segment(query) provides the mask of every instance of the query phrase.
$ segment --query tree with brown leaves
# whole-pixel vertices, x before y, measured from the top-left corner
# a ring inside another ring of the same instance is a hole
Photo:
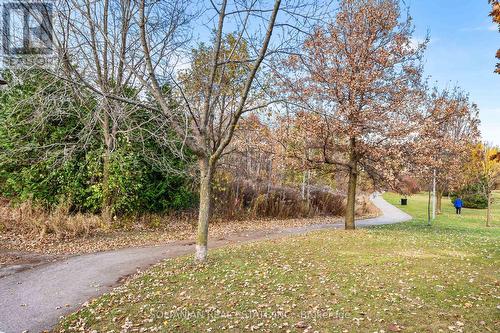
[[[308,135],[308,140],[302,142],[301,150],[308,152],[304,158],[313,163],[324,163],[334,165],[347,173],[349,177],[345,229],[355,229],[354,215],[357,185],[360,172],[364,172],[377,184],[390,184],[395,182],[405,168],[405,155],[409,153],[407,144],[418,125],[419,109],[423,95],[421,58],[427,42],[416,44],[412,38],[413,28],[410,17],[403,17],[397,0],[342,0],[334,20],[323,26],[318,26],[304,44],[300,55],[291,56],[284,66],[285,71],[282,75],[286,92],[307,113],[290,116],[308,119],[302,122],[303,129]]]
[[[427,99],[427,105],[419,129],[419,134],[414,143],[414,154],[413,159],[414,173],[420,176],[423,182],[429,185],[433,182],[434,170],[436,174],[437,199],[436,206],[437,213],[440,213],[443,192],[457,189],[463,186],[466,178],[463,172],[463,166],[469,162],[471,148],[480,140],[479,125],[479,113],[476,105],[470,102],[468,96],[458,88],[441,90],[434,89]]]

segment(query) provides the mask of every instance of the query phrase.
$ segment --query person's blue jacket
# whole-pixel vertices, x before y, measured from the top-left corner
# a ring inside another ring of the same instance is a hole
[[[462,199],[458,198],[456,199],[455,199],[454,203],[454,207],[457,208],[462,208],[463,204],[463,203]]]

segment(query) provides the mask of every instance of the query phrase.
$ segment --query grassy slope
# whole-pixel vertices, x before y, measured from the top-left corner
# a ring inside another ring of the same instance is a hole
[[[412,222],[351,232],[341,231],[325,231],[297,237],[230,247],[211,252],[209,264],[196,267],[188,257],[168,260],[97,300],[61,322],[58,330],[75,331],[85,323],[85,331],[122,331],[125,327],[146,329],[150,331],[170,332],[269,331],[303,331],[310,327],[309,332],[370,332],[381,331],[425,332],[452,331],[477,332],[500,331],[500,255],[498,247],[500,240],[500,205],[496,207],[494,228],[484,228],[484,211],[464,210],[461,217],[454,216],[450,202],[443,198],[444,212],[431,227],[425,226],[426,198],[423,194],[410,197],[406,211],[416,217]],[[386,199],[393,203],[399,202],[399,196],[387,194]]]

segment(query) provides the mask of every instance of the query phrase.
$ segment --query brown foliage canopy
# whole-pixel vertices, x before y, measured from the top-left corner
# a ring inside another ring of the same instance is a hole
[[[413,165],[417,168],[414,172],[429,184],[433,168],[437,173],[437,185],[441,190],[459,188],[464,182],[463,166],[469,161],[471,147],[480,140],[479,125],[479,113],[476,105],[470,102],[468,96],[457,87],[452,90],[445,90],[440,92],[436,89],[429,95],[423,119],[419,128],[419,134],[414,143]]]
[[[287,147],[298,155],[302,155],[311,163],[325,163],[334,165],[344,170],[360,169],[366,173],[378,184],[390,184],[396,182],[400,174],[405,168],[406,154],[410,154],[408,143],[420,120],[419,106],[423,99],[421,58],[427,42],[418,43],[412,38],[413,28],[410,17],[402,17],[398,2],[393,0],[365,0],[359,1],[345,0],[340,2],[340,8],[333,21],[324,26],[317,27],[314,32],[304,43],[300,55],[292,55],[284,65],[281,73],[288,96],[301,106],[301,111],[287,117],[290,141]]]

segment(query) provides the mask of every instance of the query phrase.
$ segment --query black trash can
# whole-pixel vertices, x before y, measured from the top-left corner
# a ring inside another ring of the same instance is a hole
[[[402,206],[406,206],[407,204],[407,198],[401,198],[401,204]]]

